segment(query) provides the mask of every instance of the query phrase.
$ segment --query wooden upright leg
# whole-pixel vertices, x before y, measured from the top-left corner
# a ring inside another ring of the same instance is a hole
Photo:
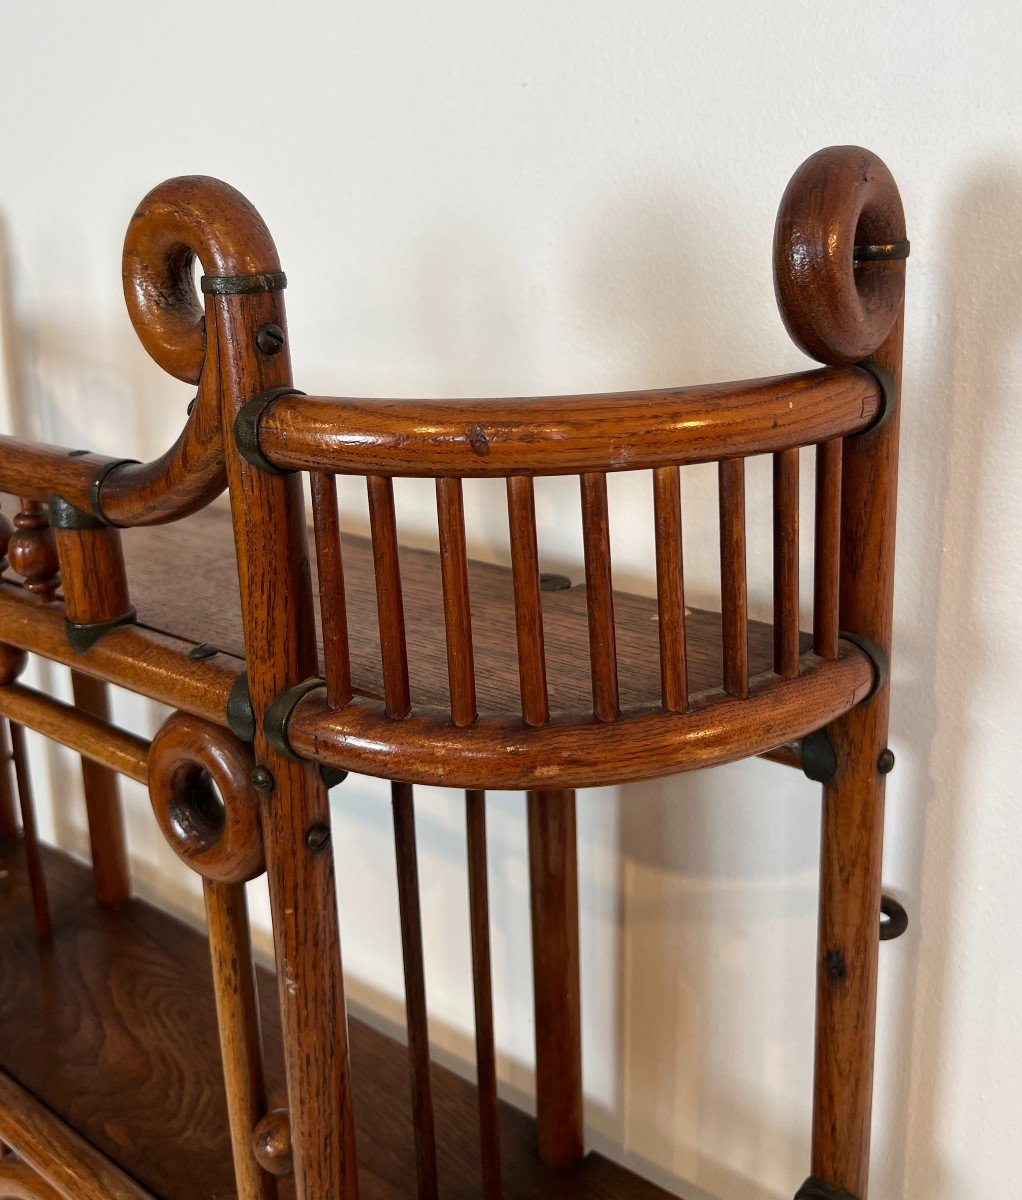
[[[575,792],[563,790],[528,793],[528,818],[535,1011],[538,1140],[540,1157],[547,1165],[564,1168],[574,1165],[583,1155],[583,1104],[581,1054],[580,980]]]
[[[0,838],[10,838],[16,836],[18,831],[15,807],[15,799],[12,770],[12,761],[7,730],[8,722],[0,717]]]
[[[82,773],[92,855],[94,893],[97,901],[104,906],[117,907],[130,898],[130,884],[122,807],[116,774],[108,768],[84,758],[82,758]],[[109,721],[108,687],[103,681],[72,671],[73,699],[78,709]]]
[[[833,779],[825,785],[822,836],[812,1168],[814,1178],[857,1199],[866,1200],[868,1176],[878,960],[884,806],[884,776],[877,767],[881,752],[887,748],[889,690],[885,679],[874,696],[845,715],[828,729],[838,765]],[[871,642],[884,661],[890,655],[899,419],[895,394],[892,415],[874,431],[846,441],[843,454],[840,608],[841,629]],[[891,374],[896,392],[900,385],[902,322],[901,317],[873,360]]]

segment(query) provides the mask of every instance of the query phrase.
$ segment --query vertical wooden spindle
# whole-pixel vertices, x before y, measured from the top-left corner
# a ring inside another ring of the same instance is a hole
[[[483,1200],[501,1200],[500,1144],[492,992],[487,871],[485,792],[468,790],[466,797],[468,880],[476,1044],[477,1080],[483,1188]]]
[[[324,654],[324,668],[328,703],[337,709],[346,705],[352,697],[347,616],[335,477],[325,473],[311,473],[310,482]]]
[[[12,838],[17,835],[18,829],[15,811],[15,794],[12,773],[12,758],[9,746],[6,719],[0,717],[0,838]]]
[[[24,732],[21,726],[11,722],[9,726],[13,759],[18,790],[24,845],[36,931],[39,938],[49,938],[51,931],[51,924],[46,883],[39,845]]]
[[[530,476],[516,475],[507,478],[510,543],[513,579],[522,713],[525,723],[535,726],[543,725],[549,718],[543,625],[536,530],[533,480]]]
[[[817,446],[816,468],[813,637],[815,654],[823,658],[836,658],[838,654],[842,471],[842,440],[832,439]]]
[[[744,460],[739,459],[720,461],[719,466],[720,549],[721,570],[724,689],[728,694],[747,699],[749,692],[747,621],[747,599]]]
[[[581,477],[581,500],[594,715],[600,720],[611,721],[617,718],[620,712],[618,682],[606,475],[602,473],[583,473]]]
[[[386,712],[394,719],[401,719],[408,715],[411,707],[404,616],[394,502],[393,481],[389,477],[369,476],[367,481],[376,584]]]
[[[472,724],[477,716],[469,586],[468,581],[462,484],[459,478],[444,477],[436,480],[439,540],[444,606],[451,713],[454,724],[464,726]]]
[[[118,907],[130,897],[131,892],[123,813],[117,777],[113,770],[82,757],[82,772],[92,858],[94,895],[99,904],[109,907]],[[71,676],[74,702],[79,709],[105,721],[110,719],[108,687],[101,681],[73,670]]]
[[[784,678],[796,678],[799,672],[799,451],[797,447],[776,453],[773,457],[773,521],[774,553],[773,557],[774,627],[774,671]]]
[[[537,1127],[540,1158],[549,1166],[567,1168],[580,1161],[583,1153],[583,1094],[582,1090],[579,933],[575,792],[559,790],[528,793],[528,822],[536,1048]]]
[[[665,709],[671,712],[685,712],[688,708],[688,697],[682,543],[680,472],[677,466],[655,468],[653,472],[659,643],[660,651],[662,702]]]
[[[409,1054],[411,1075],[416,1169],[419,1200],[436,1200],[438,1193],[437,1163],[433,1107],[430,1076],[430,1056],[413,798],[412,785],[394,781],[392,785],[392,797],[401,935],[404,971]]]
[[[14,531],[8,543],[8,556],[11,568],[23,578],[23,587],[42,603],[51,600],[60,582],[53,532],[49,527],[46,506],[41,502],[28,498],[21,498],[21,508],[13,522]]]
[[[247,906],[244,885],[204,880],[204,895],[212,963],[215,999],[238,1200],[276,1200],[276,1181],[259,1166],[252,1149],[253,1130],[268,1108],[262,1063],[258,1009]]]

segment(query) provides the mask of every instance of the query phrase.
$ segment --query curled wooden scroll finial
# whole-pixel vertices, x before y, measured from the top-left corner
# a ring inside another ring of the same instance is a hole
[[[259,808],[259,797],[249,778],[254,764],[250,748],[226,730],[179,711],[166,721],[152,742],[149,759],[149,788],[152,805],[161,830],[179,857],[205,878],[224,883],[243,883],[260,875],[265,867]]]
[[[277,253],[265,224],[249,201],[229,185],[213,178],[194,176],[170,180],[151,190],[134,213],[125,238],[122,263],[124,294],[133,326],[148,353],[168,374],[200,387],[180,437],[160,458],[145,464],[127,461],[111,464],[94,481],[92,505],[96,515],[112,523],[126,526],[162,523],[195,511],[213,499],[226,485],[221,429],[220,388],[214,363],[215,347],[208,335],[206,309],[196,288],[196,262],[202,266],[205,289],[216,298],[283,288]]]
[[[208,277],[273,275],[281,268],[274,244],[258,212],[242,194],[222,181],[204,176],[186,176],[166,181],[150,191],[135,211],[126,234],[122,265],[124,293],[132,323],[147,351],[164,370],[187,383],[199,383],[205,352],[204,307],[196,290],[195,265],[197,259]]]
[[[815,360],[834,365],[847,365],[870,357],[889,334],[903,303],[907,246],[904,211],[896,184],[886,165],[870,151],[854,146],[824,148],[800,165],[785,190],[775,224],[774,255],[775,290],[782,318],[794,342]]]

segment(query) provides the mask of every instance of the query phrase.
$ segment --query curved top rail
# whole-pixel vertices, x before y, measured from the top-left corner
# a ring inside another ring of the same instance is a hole
[[[481,400],[376,400],[286,395],[272,402],[260,416],[256,433],[261,454],[277,468],[382,475],[496,477],[517,473],[557,474],[649,468],[771,452],[797,445],[807,445],[860,431],[875,419],[881,406],[880,388],[874,376],[859,368],[821,370],[735,383],[609,394]]]

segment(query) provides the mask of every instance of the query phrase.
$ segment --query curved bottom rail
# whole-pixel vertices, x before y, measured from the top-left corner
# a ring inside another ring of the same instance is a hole
[[[625,783],[737,761],[799,739],[833,721],[871,694],[875,683],[874,665],[866,653],[851,643],[842,640],[839,659],[821,659],[811,652],[801,656],[799,677],[787,681],[770,672],[753,678],[748,699],[739,699],[716,691],[694,695],[688,712],[679,715],[661,710],[625,715],[613,722],[557,722],[534,728],[508,720],[484,719],[462,728],[435,714],[413,715],[397,722],[379,708],[359,700],[332,710],[321,687],[311,691],[295,705],[286,728],[287,741],[298,756],[350,771],[418,784],[474,789],[534,790],[587,787]]]

